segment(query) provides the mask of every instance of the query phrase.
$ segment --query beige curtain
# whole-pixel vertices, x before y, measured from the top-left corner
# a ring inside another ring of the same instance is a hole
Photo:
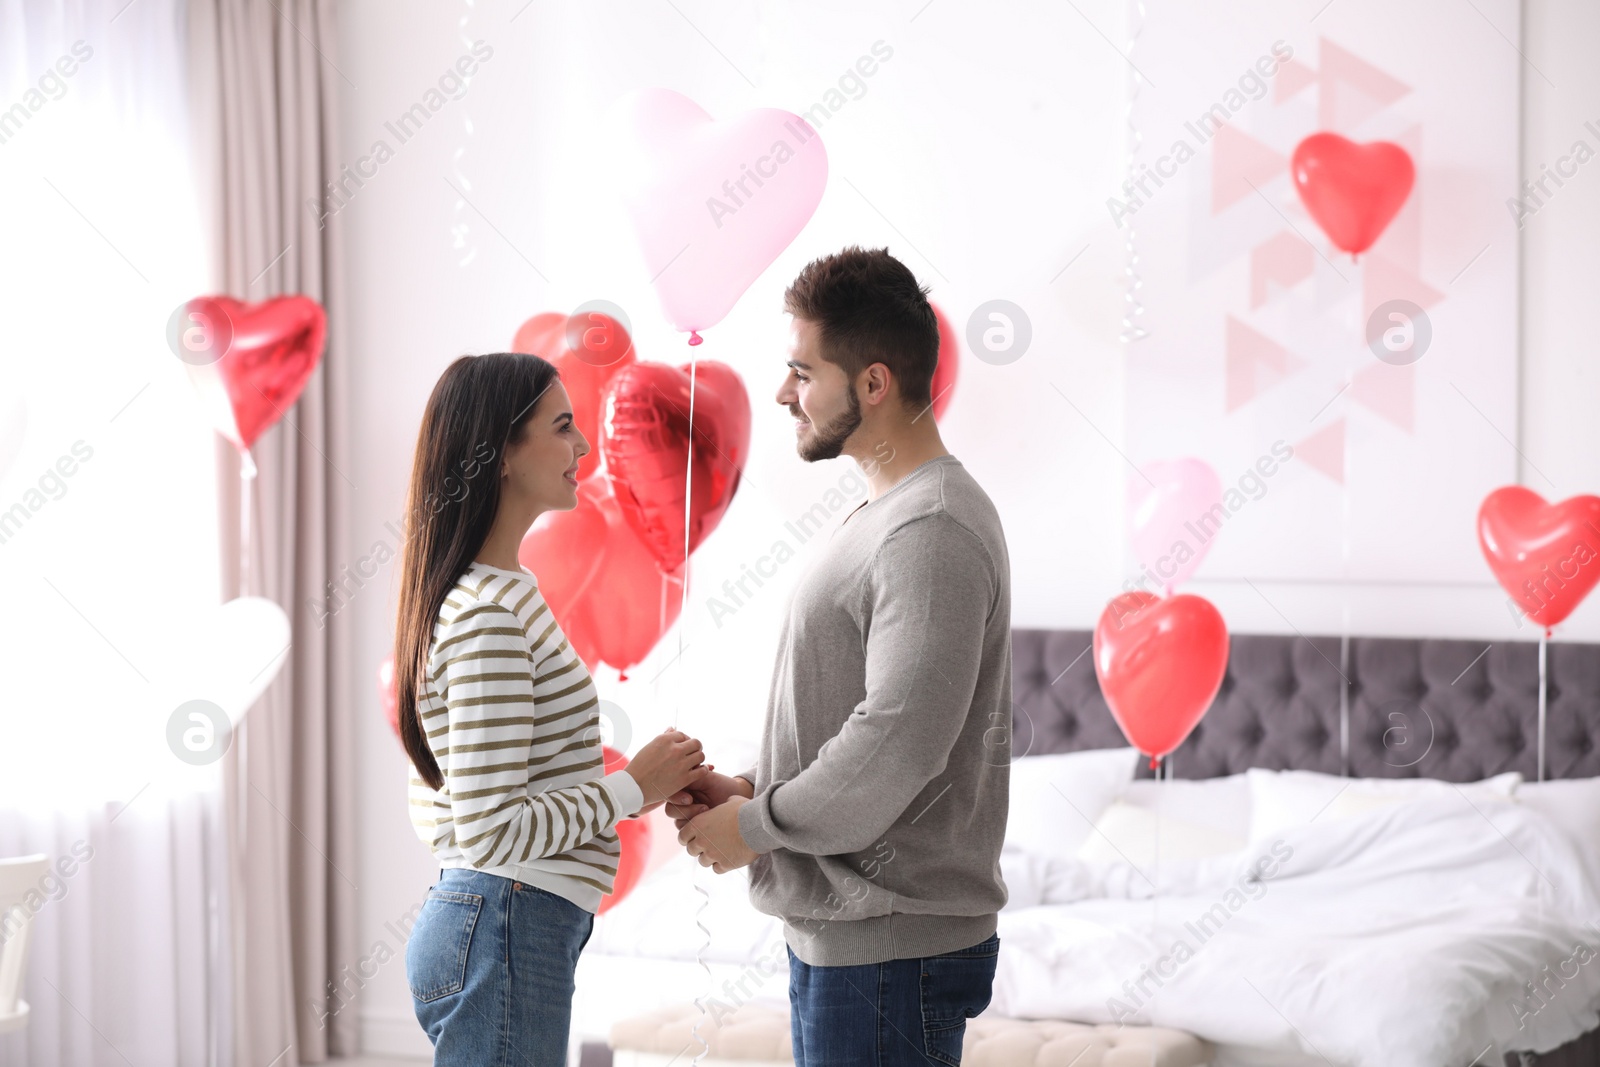
[[[291,292],[319,299],[328,312],[328,341],[321,365],[297,403],[251,449],[259,474],[250,485],[248,551],[241,553],[241,459],[218,437],[223,596],[264,595],[281,605],[292,619],[292,648],[282,672],[241,724],[226,760],[230,945],[234,1048],[236,1067],[292,1067],[358,1051],[358,1027],[349,976],[357,966],[351,648],[347,612],[320,622],[328,582],[346,559],[351,485],[343,414],[350,405],[343,339],[341,250],[335,229],[321,229],[305,202],[319,198],[340,167],[335,130],[339,93],[348,83],[338,70],[333,0],[189,0],[187,28],[198,162],[217,291],[251,302]]]

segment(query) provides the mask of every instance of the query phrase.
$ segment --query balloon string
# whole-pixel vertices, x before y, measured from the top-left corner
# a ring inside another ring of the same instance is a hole
[[[678,638],[679,684],[675,691],[673,723],[676,727],[686,675],[686,665],[683,661],[684,633],[689,619],[688,600],[689,585],[694,451],[694,411],[697,376],[697,358],[691,352],[691,378],[685,502],[684,546]],[[706,987],[708,994],[712,987],[713,976],[703,956],[711,943],[710,930],[699,918],[709,906],[709,893],[698,883],[695,888],[702,898],[695,922],[705,937],[696,950],[696,960],[706,972]],[[695,998],[701,1016],[692,1030],[692,1036],[702,1045],[690,1062],[696,1066],[709,1053],[709,1044],[698,1034],[707,1017],[707,1008],[704,998]],[[698,345],[702,340],[692,331],[689,344]]]
[[[1161,824],[1166,786],[1162,783],[1169,777],[1164,767],[1156,772],[1156,812],[1154,836],[1152,869],[1155,881],[1152,911],[1152,925],[1155,930],[1159,931],[1160,873]],[[1165,762],[1163,757],[1158,763]]]
[[[252,487],[258,471],[249,450],[245,449],[241,453],[240,475],[241,479],[240,510],[240,563],[239,596],[249,595],[251,574],[251,540],[250,536]]]
[[[691,1062],[697,1065],[709,1051],[709,1045],[699,1032],[706,1021],[707,1011],[705,1000],[697,996],[694,1002],[700,1012],[701,1017],[692,1028],[691,1037],[701,1045],[700,1051],[695,1054]],[[705,936],[704,946],[710,946],[710,930],[701,920],[709,905],[709,894],[703,885],[696,884],[695,888],[702,898],[696,913],[695,924]],[[697,949],[696,962],[706,971],[706,987],[708,991],[712,989],[713,977],[709,965],[705,962],[703,948]]]
[[[251,501],[253,486],[258,472],[249,448],[240,451],[240,546],[239,597],[250,595],[251,581]],[[236,734],[237,759],[235,764],[237,777],[237,795],[242,798],[248,798],[250,758],[250,732],[242,730]],[[241,800],[236,805],[235,833],[241,841],[246,839],[250,809],[248,804]]]
[[[685,492],[684,547],[680,592],[680,615],[678,629],[678,657],[680,683],[675,692],[672,725],[676,728],[681,705],[682,685],[685,669],[683,658],[685,639],[684,633],[688,620],[689,564],[691,534],[694,451],[694,416],[697,360],[691,353],[691,381],[689,411],[688,455]]]
[[[1346,654],[1351,636],[1352,507],[1350,481],[1352,476],[1351,453],[1352,446],[1350,425],[1347,421],[1341,436],[1341,460],[1342,476],[1340,490],[1341,522],[1340,550],[1341,554],[1340,600],[1341,614],[1341,716],[1342,775],[1348,776],[1349,748],[1348,743],[1350,682]],[[1353,372],[1347,372],[1346,389],[1353,385]]]
[[[1538,697],[1537,782],[1545,781],[1547,686],[1547,645],[1551,630],[1546,626],[1541,633],[1538,652]]]
[[[1137,294],[1143,284],[1136,241],[1136,223],[1129,221],[1126,227],[1124,274],[1126,278],[1125,307],[1120,338],[1125,344],[1148,336],[1142,322],[1145,310]],[[1125,113],[1127,160],[1127,189],[1131,190],[1133,181],[1137,178],[1136,163],[1142,144],[1142,136],[1135,117],[1135,106],[1140,94],[1141,76],[1135,68],[1130,71]],[[1130,58],[1144,27],[1145,11],[1143,0],[1133,0],[1133,20],[1128,39],[1127,53]]]

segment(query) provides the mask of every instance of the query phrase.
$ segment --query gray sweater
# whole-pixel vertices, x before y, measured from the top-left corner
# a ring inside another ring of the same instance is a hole
[[[880,497],[862,505],[839,526],[791,595],[779,642],[757,767],[740,775],[753,781],[756,795],[737,815],[741,835],[760,854],[750,868],[750,896],[756,909],[784,920],[786,942],[798,957],[811,965],[844,966],[939,954],[974,945],[994,933],[1007,893],[998,865],[1008,811],[1012,681],[1009,561],[1001,524],[991,501],[959,461],[948,454],[923,463]]]

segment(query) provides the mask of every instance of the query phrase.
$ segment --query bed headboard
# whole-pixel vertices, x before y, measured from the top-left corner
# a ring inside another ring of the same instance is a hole
[[[1251,767],[1312,770],[1361,777],[1426,777],[1460,782],[1515,770],[1531,781],[1538,777],[1538,643],[1351,637],[1346,647],[1338,636],[1232,635],[1227,672],[1209,713],[1168,762],[1174,777],[1203,778],[1233,774]],[[1100,692],[1093,666],[1090,631],[1015,629],[1013,633],[1014,754],[1021,756],[1127,745]],[[1545,778],[1600,777],[1600,644],[1552,642],[1548,645]]]

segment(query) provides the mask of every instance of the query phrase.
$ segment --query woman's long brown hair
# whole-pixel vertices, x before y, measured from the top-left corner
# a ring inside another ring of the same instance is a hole
[[[500,500],[500,469],[507,446],[520,442],[539,399],[557,379],[556,367],[539,356],[512,352],[459,357],[445,369],[427,402],[418,436],[408,490],[394,648],[395,684],[402,744],[419,775],[432,789],[439,790],[445,781],[421,726],[417,699],[431,653],[435,625],[445,597],[478,554],[492,528]]]

